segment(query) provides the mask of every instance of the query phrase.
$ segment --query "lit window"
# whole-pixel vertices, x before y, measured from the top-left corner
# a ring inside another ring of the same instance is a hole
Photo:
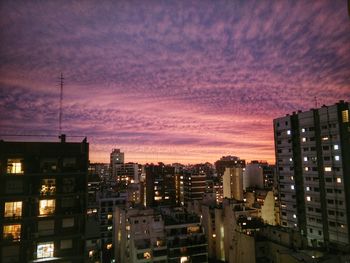
[[[291,185],[290,187],[293,191],[294,189],[294,185]]]
[[[334,145],[334,150],[338,150],[339,148],[339,146],[338,145]]]
[[[55,209],[55,200],[53,199],[49,199],[45,200],[40,200],[39,205],[39,214],[42,215],[49,215],[54,213]]]
[[[308,161],[308,157],[304,157],[304,160],[305,162]]]
[[[54,243],[52,242],[47,242],[43,243],[38,243],[37,248],[37,258],[50,258],[54,256]]]
[[[294,176],[291,176],[290,179],[293,180],[294,180]]]
[[[291,158],[289,158],[289,161],[292,162],[294,160]]]
[[[343,110],[342,113],[342,119],[343,123],[349,122],[349,114],[348,110]]]
[[[185,263],[189,262],[188,259],[188,257],[186,256],[182,256],[180,259],[180,263]]]
[[[162,200],[162,197],[160,196],[155,196],[154,199],[155,201]]]
[[[151,256],[150,252],[144,252],[143,257],[145,259],[150,259],[151,257]]]
[[[306,138],[304,136],[302,139],[302,142],[306,142]]]
[[[329,137],[322,137],[322,140],[325,141],[329,139]]]
[[[311,197],[309,196],[307,196],[306,199],[307,201],[311,201]]]
[[[7,173],[14,174],[23,174],[23,172],[22,159],[8,159],[7,164]]]
[[[340,159],[341,158],[337,155],[335,156],[334,157],[335,161],[339,161]]]
[[[291,131],[289,130],[287,130],[287,135],[290,135],[291,133]]]
[[[293,214],[293,218],[296,218],[297,217],[296,214]]]
[[[326,167],[323,169],[327,172],[333,171],[332,170],[332,168],[330,167]]]
[[[112,226],[108,226],[108,231],[111,231],[113,227]]]
[[[51,195],[55,193],[56,191],[56,180],[54,179],[43,179],[42,182],[40,193],[43,195]]]
[[[339,178],[336,179],[337,183],[341,183],[342,182],[341,178],[337,177]]]
[[[305,171],[309,171],[309,167],[305,167],[304,169]]]
[[[304,133],[305,132],[305,128],[303,128],[300,130]]]
[[[106,245],[106,247],[108,250],[112,248],[112,244],[110,243]]]
[[[113,216],[112,214],[108,214],[107,219],[110,220],[114,217]]]
[[[310,191],[310,187],[307,186],[306,189],[306,191]]]
[[[22,202],[20,201],[18,202],[5,202],[5,210],[4,217],[21,217],[22,215]]]
[[[21,232],[21,225],[19,224],[15,224],[13,225],[4,225],[3,228],[3,237],[4,239],[8,239],[18,241],[20,240]]]

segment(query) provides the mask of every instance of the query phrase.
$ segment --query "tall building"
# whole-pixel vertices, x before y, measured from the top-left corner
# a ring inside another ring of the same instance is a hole
[[[245,165],[245,160],[241,160],[239,157],[233,156],[223,156],[221,159],[215,162],[215,166],[217,174],[217,175],[220,179],[224,174],[226,168],[243,167],[244,169]]]
[[[195,200],[202,200],[203,198],[203,194],[205,193],[206,189],[206,176],[204,173],[198,174],[193,174],[190,172],[184,172],[183,177],[183,188],[184,194],[183,192],[184,200],[184,204],[186,208],[188,204],[189,203]]]
[[[350,238],[349,226],[350,220],[350,192],[349,188],[350,182],[350,143],[349,108],[349,103],[342,101],[331,106],[324,106],[304,112],[297,112],[274,120],[274,130],[276,161],[279,190],[281,225],[296,228],[307,237],[309,246],[343,247],[349,246]]]
[[[226,198],[232,198],[236,200],[243,200],[243,168],[241,167],[236,167],[232,168],[226,168],[223,177],[223,197]]]
[[[243,187],[245,191],[248,188],[254,188],[263,189],[264,186],[263,181],[264,183],[263,173],[263,169],[259,163],[253,162],[247,164],[243,173]]]
[[[110,155],[110,165],[112,179],[116,177],[117,168],[122,164],[124,164],[124,153],[119,150],[121,149],[113,149]]]
[[[157,165],[151,164],[145,166],[146,174],[146,185],[145,183],[146,191],[146,206],[171,205],[175,205],[177,200],[176,199],[176,180],[174,167],[166,165],[160,163]]]
[[[0,262],[79,262],[84,262],[86,202],[87,198],[87,181],[89,146],[85,138],[81,143],[65,143],[65,136],[61,134],[61,142],[16,142],[0,141],[0,218],[0,229],[1,233],[0,246]]]

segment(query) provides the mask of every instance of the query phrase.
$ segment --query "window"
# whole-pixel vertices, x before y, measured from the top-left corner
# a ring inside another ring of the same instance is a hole
[[[64,218],[62,221],[62,228],[64,228],[73,227],[74,225],[74,218]]]
[[[349,114],[348,110],[343,110],[342,113],[342,122],[345,123],[349,122]]]
[[[294,189],[294,185],[291,185],[290,187],[293,191]]]
[[[5,202],[5,208],[4,217],[21,217],[22,215],[22,202],[20,201],[16,202]]]
[[[55,211],[55,200],[53,199],[47,199],[45,200],[40,200],[39,205],[39,215],[49,215],[54,213]]]
[[[69,249],[73,247],[72,244],[72,240],[61,240],[60,244],[60,248],[63,249]]]
[[[40,193],[43,195],[51,195],[55,194],[56,190],[56,180],[54,179],[43,179],[42,182]]]
[[[2,249],[2,258],[0,258],[0,261],[4,263],[8,263],[19,262],[19,256],[20,254],[19,249],[20,247],[16,245],[14,246],[3,246]]]
[[[303,128],[300,130],[304,133],[306,131],[305,128]]]
[[[306,138],[304,136],[302,139],[302,142],[306,142]]]
[[[308,185],[306,188],[306,191],[310,191],[310,187]]]
[[[340,159],[339,155],[335,155],[337,156],[334,156],[335,161],[339,161]]]
[[[341,183],[342,182],[341,178],[338,177],[336,180],[337,183]]]
[[[65,193],[74,192],[75,186],[75,178],[63,178],[62,183],[62,191]]]
[[[339,146],[337,145],[335,145],[333,146],[334,150],[338,150],[339,148]]]
[[[40,168],[41,172],[46,173],[53,173],[57,171],[57,166],[58,160],[55,158],[45,158],[41,160],[40,164]]]
[[[311,197],[309,196],[307,196],[306,199],[307,201],[311,201]]]
[[[61,207],[64,208],[74,207],[74,198],[70,197],[63,197],[61,200]]]
[[[39,221],[38,224],[38,234],[41,236],[49,235],[53,235],[54,233],[54,220],[47,220],[45,221]]]
[[[307,162],[308,161],[308,157],[304,157],[304,161]]]
[[[4,225],[3,228],[3,237],[4,239],[8,239],[16,241],[18,241],[20,240],[21,232],[21,225],[19,224],[15,224],[11,225]]]
[[[291,135],[291,131],[289,130],[287,130],[287,135]]]
[[[47,242],[43,243],[38,243],[37,248],[37,258],[50,258],[54,256],[54,243],[52,242]]]
[[[22,159],[8,159],[7,164],[7,173],[12,174],[23,174],[23,170]]]
[[[23,191],[23,182],[19,180],[7,180],[6,183],[6,188],[5,192],[8,194],[13,194],[22,193]]]
[[[333,171],[332,170],[332,168],[330,167],[324,167],[324,171],[327,172]]]

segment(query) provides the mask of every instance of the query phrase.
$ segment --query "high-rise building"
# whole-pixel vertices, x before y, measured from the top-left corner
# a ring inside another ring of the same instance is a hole
[[[121,149],[113,149],[110,155],[110,166],[112,179],[116,177],[117,167],[118,167],[122,164],[124,164],[124,153],[119,150]]]
[[[187,206],[187,204],[195,200],[202,200],[203,198],[203,194],[205,193],[206,189],[206,175],[202,173],[203,174],[197,174],[185,173],[183,177],[184,195],[184,205]]]
[[[168,165],[164,165],[162,162],[157,165],[151,164],[145,166],[146,174],[146,185],[145,183],[146,191],[146,206],[171,205],[175,205],[177,200],[176,199],[176,180],[174,167]]]
[[[296,228],[307,237],[309,246],[315,246],[340,247],[349,246],[350,238],[349,226],[350,220],[350,192],[349,188],[350,182],[350,137],[349,114],[349,103],[342,101],[331,106],[324,106],[304,112],[297,112],[274,120],[274,130],[276,161],[279,190],[281,225]]]
[[[226,198],[232,198],[236,200],[243,200],[243,168],[241,167],[236,167],[232,168],[226,168],[223,177],[223,197]]]
[[[0,193],[0,230],[1,234],[0,245],[0,262],[56,262],[60,261],[71,262],[85,262],[84,250],[85,244],[85,226],[87,191],[87,181],[89,146],[86,139],[79,143],[65,142],[65,136],[61,134],[61,142],[16,142],[0,141],[0,178],[1,182]]]

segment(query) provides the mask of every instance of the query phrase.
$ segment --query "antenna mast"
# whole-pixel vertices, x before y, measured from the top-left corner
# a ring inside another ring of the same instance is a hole
[[[63,77],[63,73],[61,73],[60,80],[60,101],[59,118],[59,136],[61,136],[62,132],[62,111],[63,95],[63,87],[64,81],[63,83],[64,78]]]
[[[318,103],[316,95],[314,98],[315,104],[315,109],[319,108],[318,107]]]

